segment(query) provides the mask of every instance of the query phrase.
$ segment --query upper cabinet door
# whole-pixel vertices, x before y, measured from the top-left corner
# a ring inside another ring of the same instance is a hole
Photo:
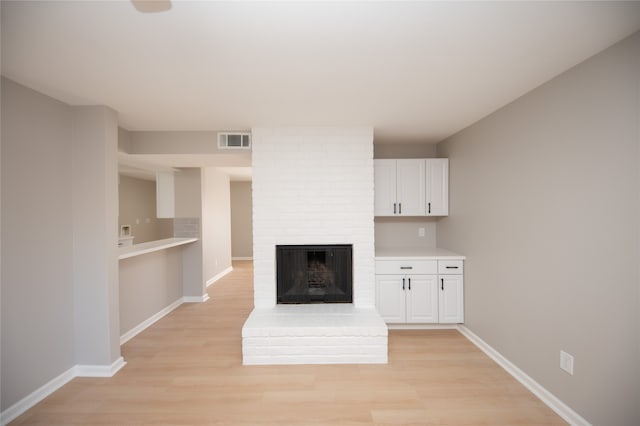
[[[426,159],[426,214],[428,216],[444,216],[448,215],[448,183],[449,159]]]
[[[421,216],[425,215],[425,160],[421,159],[403,159],[397,160],[396,178],[397,176],[396,187],[396,200],[398,204],[398,214],[404,216]]]
[[[396,189],[396,160],[392,159],[375,159],[374,164],[374,216],[392,216],[397,214]],[[394,207],[396,210],[394,213]]]

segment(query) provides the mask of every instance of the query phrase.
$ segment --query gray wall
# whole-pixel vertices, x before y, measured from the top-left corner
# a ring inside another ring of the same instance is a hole
[[[71,110],[67,105],[28,89],[2,77],[1,129],[2,151],[1,179],[2,215],[2,235],[1,386],[2,411],[74,365],[74,326],[72,237]]]
[[[177,224],[181,222],[180,218],[187,218],[191,221],[197,223],[198,233],[188,232],[188,236],[200,238],[197,242],[183,246],[182,256],[183,264],[183,296],[190,298],[201,298],[206,295],[203,260],[202,219],[202,196],[203,192],[202,185],[202,173],[200,168],[184,168],[175,174],[175,209],[174,236],[186,236],[179,232],[181,227]]]
[[[467,327],[593,424],[602,425],[640,425],[639,400],[640,391],[639,248],[639,202],[640,34],[635,35],[563,74],[438,145],[438,155],[450,158],[450,216],[437,223],[437,245],[465,254],[465,315]],[[564,350],[575,356],[575,374],[571,376],[559,369],[559,350]]]
[[[173,237],[172,219],[158,219],[156,216],[156,182],[142,179],[121,175],[119,177],[119,230],[122,225],[130,225],[134,239],[133,243],[135,244],[167,238]]]
[[[204,274],[205,280],[209,280],[231,266],[231,237],[230,196],[230,184],[228,175],[213,168],[202,168],[202,204],[203,208],[202,217],[202,231]]]
[[[421,218],[417,217],[375,217],[375,241],[376,249],[411,248],[434,248],[437,246],[436,242],[437,226],[438,218],[425,217]],[[424,237],[419,236],[419,229],[424,227],[425,231]]]
[[[374,143],[374,158],[379,159],[410,158],[435,158],[437,151],[436,145],[423,143],[402,143],[386,144]]]
[[[130,258],[119,260],[120,335],[124,334],[182,297],[182,247],[175,247]]]
[[[252,182],[231,182],[230,186],[231,206],[231,222],[232,256],[235,258],[251,258],[253,254],[252,205]]]
[[[72,107],[72,170],[73,262],[76,363],[82,365],[92,365],[109,366],[120,357],[118,297],[118,239],[117,226],[118,204],[117,175],[118,166],[117,153],[117,113],[108,107],[98,106]]]
[[[101,106],[71,107],[3,78],[2,83],[2,288],[2,407],[3,411],[77,364],[108,367],[120,357],[118,309],[117,216],[117,118],[114,111]]]

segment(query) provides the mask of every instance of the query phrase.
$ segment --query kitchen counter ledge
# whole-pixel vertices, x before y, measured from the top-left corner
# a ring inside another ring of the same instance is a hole
[[[466,257],[441,248],[377,248],[375,254],[375,260],[465,260]]]
[[[142,243],[129,246],[118,247],[119,253],[118,259],[120,260],[153,252],[190,243],[198,241],[198,238],[185,238],[173,237],[175,238],[170,238]]]

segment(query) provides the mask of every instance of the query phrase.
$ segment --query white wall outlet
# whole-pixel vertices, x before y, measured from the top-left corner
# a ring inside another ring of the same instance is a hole
[[[140,224],[140,219],[138,218],[136,218],[135,222],[137,223],[135,224]]]
[[[573,375],[574,357],[568,353],[565,352],[561,350],[560,353],[560,368],[565,371],[571,375]]]
[[[421,237],[425,237],[425,228],[423,227],[419,227],[418,232],[418,236]]]

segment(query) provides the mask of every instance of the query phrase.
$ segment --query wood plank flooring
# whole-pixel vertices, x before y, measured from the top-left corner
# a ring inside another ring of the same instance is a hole
[[[565,422],[455,330],[421,331],[389,331],[389,365],[371,365],[241,366],[241,328],[252,307],[252,262],[234,262],[234,271],[208,289],[212,299],[203,304],[185,304],[125,344],[121,350],[128,365],[111,379],[76,378],[11,423],[21,425],[552,425]]]

